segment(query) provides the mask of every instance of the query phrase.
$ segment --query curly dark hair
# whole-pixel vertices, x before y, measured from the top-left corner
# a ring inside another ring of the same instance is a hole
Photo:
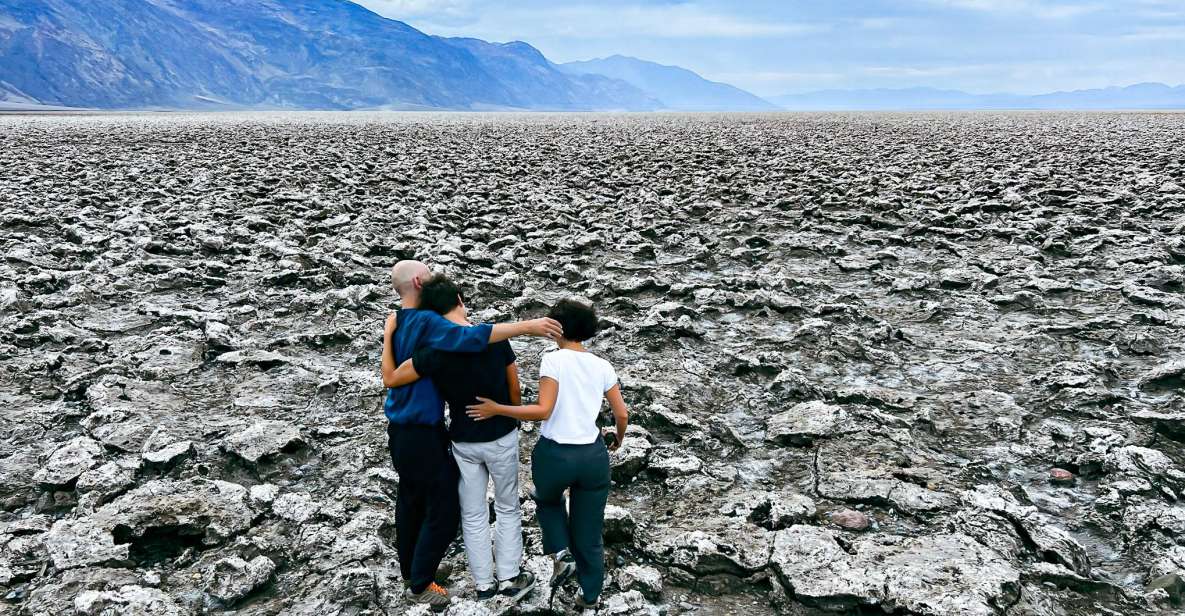
[[[582,342],[595,336],[599,329],[599,323],[593,307],[571,299],[563,299],[556,303],[550,310],[547,316],[559,322],[563,329],[563,337],[568,340],[576,342]]]
[[[462,302],[461,291],[457,284],[445,275],[437,274],[423,282],[420,295],[420,308],[433,311],[441,315],[448,313]]]

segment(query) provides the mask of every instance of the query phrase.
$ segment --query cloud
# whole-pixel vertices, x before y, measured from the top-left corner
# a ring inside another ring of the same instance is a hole
[[[791,90],[806,87],[813,89],[818,89],[824,86],[844,83],[848,76],[844,72],[826,71],[753,71],[751,72],[732,72],[714,73],[704,76],[710,79],[736,85],[750,90],[781,94]]]
[[[796,23],[790,21],[749,19],[731,12],[713,9],[696,2],[661,1],[657,2],[591,2],[571,3],[495,2],[477,3],[472,0],[354,0],[384,16],[410,21],[433,34],[483,36],[505,41],[508,35],[526,39],[533,33],[589,39],[640,36],[666,38],[741,38],[745,39],[792,36],[819,31],[821,25]]]
[[[1108,9],[1108,5],[1095,2],[1055,2],[1047,0],[924,0],[928,3],[958,9],[988,13],[1005,14],[1022,14],[1045,19],[1067,19]]]
[[[352,0],[356,3],[386,17],[400,20],[423,19],[435,24],[445,24],[455,26],[473,23],[478,18],[472,0]]]
[[[405,21],[431,35],[476,37],[492,41],[524,40],[540,49],[550,60],[561,62],[622,54],[689,68],[708,78],[729,83],[765,95],[829,88],[901,87],[920,85],[983,92],[1011,91],[1026,93],[1153,81],[1180,82],[1182,60],[1166,49],[1185,38],[1185,0],[866,0],[862,2],[821,2],[809,0],[432,0],[354,0],[383,15]]]
[[[815,32],[823,29],[817,24],[792,23],[787,21],[759,21],[709,10],[694,4],[676,4],[678,5],[655,6],[636,5],[613,8],[609,10],[586,8],[575,9],[568,14],[580,28],[587,28],[590,24],[594,26],[596,34],[617,36],[623,33],[671,38],[753,38],[791,36]]]
[[[917,79],[924,79],[981,73],[982,72],[995,67],[992,65],[949,65],[945,66],[931,66],[927,67],[909,66],[869,66],[859,69],[863,74],[878,77]]]
[[[1171,25],[1169,26],[1153,26],[1137,28],[1130,32],[1120,35],[1120,38],[1129,41],[1180,41],[1185,43],[1185,26],[1177,25]]]

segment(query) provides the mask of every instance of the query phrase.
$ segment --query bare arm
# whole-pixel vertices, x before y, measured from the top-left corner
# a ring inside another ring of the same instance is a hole
[[[540,421],[548,419],[553,411],[558,394],[558,382],[550,377],[542,377],[539,384],[539,401],[532,405],[502,405],[486,398],[478,398],[479,404],[467,406],[467,414],[478,422],[497,415],[507,416],[523,421]]]
[[[387,318],[384,328],[382,354],[380,371],[386,388],[392,386],[387,384],[387,377],[388,373],[394,373],[395,369],[393,349],[391,348],[393,335],[397,327],[395,313],[391,313]]]
[[[608,401],[614,415],[616,431],[616,440],[614,444],[608,448],[612,451],[619,448],[624,441],[628,424],[628,411],[621,393],[619,385],[615,385],[605,393],[605,397]]]
[[[514,337],[528,335],[555,339],[562,335],[562,328],[558,321],[548,318],[543,318],[511,323],[493,325],[485,324],[470,326],[455,323],[435,314],[430,314],[425,322],[426,332],[420,346],[444,351],[459,352],[480,352],[490,345]]]
[[[562,327],[558,321],[546,317],[542,318],[512,323],[497,324],[492,327],[488,343],[492,344],[513,338],[526,335],[556,339],[562,335]]]
[[[511,404],[516,406],[521,405],[521,388],[518,376],[518,371],[517,364],[512,362],[506,366],[507,379],[509,390],[509,397]]]
[[[398,368],[393,368],[393,360],[385,360],[383,368],[383,378],[384,386],[390,388],[398,387],[409,384],[418,380],[420,376],[416,370],[412,359],[405,360]],[[392,364],[390,370],[388,364]]]

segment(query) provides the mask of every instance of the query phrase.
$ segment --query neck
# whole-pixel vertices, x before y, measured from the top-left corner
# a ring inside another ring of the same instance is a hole
[[[415,309],[419,308],[419,298],[418,294],[409,294],[405,295],[400,295],[400,307],[406,309]]]
[[[443,315],[446,319],[454,323],[467,326],[471,324],[466,317],[462,315],[459,311],[451,311]]]
[[[586,350],[582,343],[568,340],[566,339],[560,339],[557,343],[558,347],[561,349],[571,350],[581,352],[585,352]]]

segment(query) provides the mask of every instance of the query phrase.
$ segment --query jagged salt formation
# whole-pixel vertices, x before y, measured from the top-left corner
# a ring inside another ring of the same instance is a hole
[[[1185,574],[1185,414],[1181,326],[1185,325],[1185,115],[1004,115],[550,116],[328,115],[3,117],[0,129],[0,395],[6,416],[0,442],[0,612],[22,614],[417,614],[405,605],[392,543],[395,476],[385,449],[377,368],[382,319],[393,303],[384,272],[398,258],[419,257],[460,277],[482,320],[536,316],[554,299],[571,293],[596,302],[608,326],[593,346],[616,364],[635,417],[628,445],[615,456],[606,534],[610,571],[604,614],[774,614],[1066,615],[1179,613]],[[503,603],[475,603],[459,548],[449,557],[455,614],[515,613]],[[545,587],[550,571],[524,487],[528,563]],[[564,610],[572,595],[540,589],[516,609],[528,615]],[[528,386],[546,343],[515,342]]]

